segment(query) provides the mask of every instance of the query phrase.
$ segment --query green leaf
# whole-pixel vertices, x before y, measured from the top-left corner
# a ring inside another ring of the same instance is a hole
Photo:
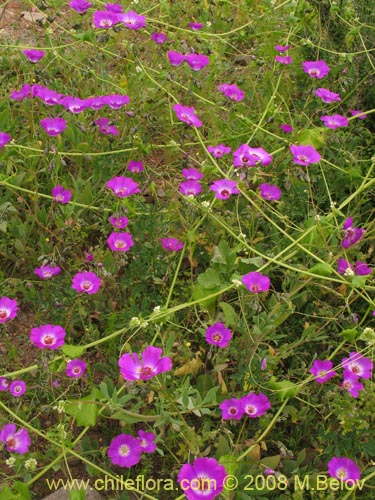
[[[219,305],[223,312],[226,325],[228,326],[232,326],[236,325],[239,321],[239,317],[234,309],[231,305],[224,302],[220,302]]]
[[[276,392],[278,397],[280,401],[284,401],[287,398],[296,396],[299,390],[298,386],[287,380],[284,380],[280,382],[277,382],[275,377],[272,377],[268,384],[268,388]]]
[[[10,488],[6,486],[0,492],[0,496],[1,500],[15,500],[20,497],[18,496],[20,495],[15,495],[10,489]]]
[[[367,274],[363,276],[353,276],[352,281],[353,286],[356,288],[361,288],[365,287],[366,283],[366,281],[368,278]]]
[[[84,354],[86,350],[86,346],[78,346],[66,344],[65,343],[62,347],[62,352],[69,357],[73,359],[75,358],[79,358],[82,354]]]
[[[65,409],[66,413],[74,417],[78,426],[95,426],[98,413],[98,407],[95,401],[96,397],[96,392],[94,389],[91,394],[85,397],[78,400],[71,400],[65,404]]]
[[[318,263],[308,270],[312,273],[321,276],[330,276],[333,272],[332,268],[329,264],[323,263]]]
[[[346,340],[350,342],[354,341],[359,335],[359,333],[357,329],[355,328],[351,328],[353,329],[346,329],[341,332],[341,336]]]
[[[17,491],[19,495],[18,496],[19,500],[31,500],[31,495],[28,484],[18,481],[17,481],[14,486],[15,491]],[[1,495],[0,498],[2,498]]]
[[[281,455],[274,455],[276,456],[266,457],[261,459],[261,465],[268,468],[275,469],[277,468],[279,464],[281,459]]]
[[[69,493],[69,500],[85,500],[86,498],[86,490],[82,489],[78,490],[70,490]]]
[[[212,269],[213,268],[208,268],[205,272],[199,275],[197,280],[200,285],[205,289],[212,289],[217,288],[221,286],[222,282],[220,278],[219,272]]]
[[[301,132],[298,136],[296,142],[300,145],[311,145],[315,148],[318,148],[324,145],[327,139],[328,129],[324,127],[316,127],[312,129],[306,129]]]

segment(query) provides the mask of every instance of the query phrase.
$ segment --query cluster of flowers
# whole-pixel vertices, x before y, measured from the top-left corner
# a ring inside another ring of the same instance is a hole
[[[137,30],[146,27],[146,18],[131,10],[125,13],[121,4],[115,3],[107,3],[105,6],[105,10],[101,11],[95,11],[93,15],[93,23],[96,28],[110,28],[120,23],[129,29]],[[69,4],[70,7],[80,14],[83,14],[92,7],[91,3],[85,0],[71,0]]]
[[[350,352],[349,358],[342,358],[342,366],[344,369],[342,387],[347,390],[354,398],[358,398],[358,391],[363,390],[364,388],[363,384],[359,382],[359,378],[367,379],[371,378],[374,365],[370,358],[366,358],[360,353],[354,352]],[[315,360],[309,371],[314,375],[317,382],[320,383],[324,383],[333,377],[338,373],[333,368],[333,363],[329,360]]]
[[[5,444],[8,452],[12,453],[16,453],[23,454],[27,453],[31,442],[29,435],[26,429],[22,428],[17,431],[15,424],[10,423],[5,425],[0,432],[0,442]]]
[[[27,389],[26,383],[22,380],[15,380],[11,382],[4,377],[0,377],[0,391],[8,391],[9,389],[10,394],[14,397],[19,397],[23,395],[26,391]]]
[[[249,394],[240,398],[234,398],[225,400],[220,404],[220,408],[222,411],[222,416],[223,420],[228,420],[232,419],[239,420],[246,414],[251,418],[261,417],[267,410],[271,408],[271,404],[266,395],[262,393],[258,394],[250,393]]]
[[[201,54],[192,53],[187,55],[171,50],[167,52],[168,60],[172,66],[180,66],[184,61],[188,64],[193,71],[198,71],[208,65],[210,61],[208,56]]]
[[[339,258],[337,262],[337,270],[339,274],[344,275],[351,275],[355,274],[356,275],[363,276],[368,275],[372,273],[372,269],[368,266],[366,262],[358,261],[355,264],[355,266],[343,258]]]
[[[280,63],[281,64],[287,65],[292,63],[292,59],[291,56],[284,54],[292,47],[289,45],[284,46],[282,45],[278,45],[274,46],[275,50],[279,52],[279,55],[275,56],[275,61]]]
[[[155,451],[156,447],[155,438],[156,440],[156,435],[151,432],[146,432],[142,430],[138,430],[138,439],[129,434],[120,434],[112,440],[108,449],[107,453],[113,464],[120,465],[118,466],[129,468],[139,463],[141,459],[142,453],[151,453]]]

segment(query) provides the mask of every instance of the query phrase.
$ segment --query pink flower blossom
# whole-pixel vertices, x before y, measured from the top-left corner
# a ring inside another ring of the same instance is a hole
[[[183,195],[190,196],[197,196],[201,191],[201,186],[199,182],[194,180],[186,180],[188,181],[181,182],[179,186],[179,190]]]
[[[233,165],[236,167],[243,167],[241,166],[253,167],[257,166],[259,163],[264,166],[269,165],[272,161],[272,156],[263,149],[261,148],[251,148],[246,144],[242,144],[237,150],[233,152]]]
[[[100,132],[105,135],[112,135],[116,136],[120,134],[118,130],[115,126],[111,125],[110,124],[111,120],[108,118],[103,117],[98,119],[94,121],[94,124],[98,126]]]
[[[136,30],[143,28],[146,26],[146,20],[145,16],[140,15],[135,12],[136,11],[131,10],[121,15],[120,19],[123,24],[129,29]]]
[[[244,91],[243,91],[234,84],[221,84],[218,86],[218,90],[224,94],[224,95],[230,99],[238,102],[242,100],[244,100],[243,99],[245,95]]]
[[[39,268],[35,268],[34,270],[34,274],[36,274],[39,278],[44,279],[48,279],[52,278],[57,275],[61,272],[61,268],[59,266],[55,266],[45,265]]]
[[[343,224],[343,229],[345,233],[345,237],[342,241],[342,247],[347,249],[357,243],[361,239],[365,232],[365,229],[358,228],[352,226],[353,222],[353,217],[348,217]]]
[[[181,104],[175,104],[173,107],[178,119],[188,124],[188,125],[197,127],[197,128],[202,126],[202,122],[200,121],[196,115],[196,110],[192,107],[188,107]]]
[[[40,119],[40,124],[48,135],[51,136],[56,136],[60,134],[66,129],[67,125],[65,118],[57,117],[55,118],[45,118],[41,120]]]
[[[11,136],[8,134],[4,132],[0,132],[0,148],[3,148],[7,143],[11,141]]]
[[[0,377],[0,392],[9,391],[10,381],[4,377]]]
[[[0,442],[3,442],[6,446],[8,452],[12,453],[16,453],[23,454],[27,453],[31,442],[29,435],[26,429],[22,428],[16,431],[16,425],[11,423],[5,425],[0,432]]]
[[[359,110],[349,110],[349,111],[351,115],[356,117],[362,120],[367,118],[367,115],[363,112]]]
[[[359,378],[367,379],[371,378],[374,365],[370,358],[365,357],[360,353],[354,352],[350,352],[349,358],[342,358],[342,366],[344,369],[344,378],[348,378],[352,376]]]
[[[360,471],[358,467],[353,460],[345,457],[333,457],[328,463],[328,472],[330,476],[339,480],[345,483],[348,488],[353,487],[360,478]]]
[[[216,322],[216,323],[208,327],[205,334],[205,340],[210,344],[215,345],[221,348],[227,347],[232,337],[232,333],[230,329],[226,328],[224,323]]]
[[[219,158],[226,154],[228,154],[231,152],[231,148],[230,147],[223,144],[220,144],[216,146],[209,146],[207,147],[207,151],[213,155],[214,157]]]
[[[358,397],[359,390],[360,391],[364,389],[364,387],[362,383],[358,382],[358,377],[354,375],[350,375],[350,376],[345,377],[342,383],[342,387],[348,391],[354,398]]]
[[[30,62],[35,63],[36,63],[45,55],[45,51],[37,49],[26,49],[21,52],[27,57],[27,58]]]
[[[18,307],[17,300],[15,299],[11,299],[6,296],[4,296],[0,298],[0,324],[8,321],[15,318],[18,312]]]
[[[237,187],[238,184],[237,181],[234,181],[226,179],[222,179],[216,181],[210,185],[210,190],[215,191],[215,197],[219,199],[227,200],[232,194],[239,194],[239,191]]]
[[[10,384],[9,389],[10,394],[14,397],[20,397],[26,392],[27,388],[26,383],[22,380],[15,380]]]
[[[167,56],[169,61],[172,66],[176,66],[176,67],[182,64],[185,60],[185,55],[175,51],[171,50],[170,49],[167,53]]]
[[[176,238],[169,237],[167,238],[161,238],[162,245],[165,250],[172,252],[176,252],[180,250],[184,247],[184,243]]]
[[[112,232],[108,238],[107,243],[109,247],[112,251],[118,251],[125,252],[129,251],[132,246],[134,246],[134,242],[132,238],[132,234],[126,232],[120,233]]]
[[[151,453],[155,451],[157,446],[155,442],[156,436],[154,433],[150,432],[146,432],[142,430],[139,430],[138,433],[139,441],[141,446],[142,452],[147,453]]]
[[[85,0],[71,0],[69,4],[69,8],[70,7],[80,14],[84,14],[92,5],[91,3]]]
[[[261,195],[262,198],[268,201],[279,200],[281,197],[282,191],[275,185],[270,184],[266,183],[262,183],[259,187]]]
[[[161,44],[165,43],[168,39],[168,37],[163,33],[154,33],[151,35],[151,39],[157,44]]]
[[[128,164],[128,170],[133,173],[141,173],[144,169],[143,162],[141,161],[130,160]]]
[[[220,495],[224,488],[224,483],[227,473],[224,466],[219,464],[216,459],[205,457],[203,458],[196,458],[192,464],[184,464],[180,470],[178,477],[178,481],[180,486],[188,500],[212,500]]]
[[[143,352],[140,359],[137,353],[131,353],[123,354],[119,360],[118,364],[120,368],[120,372],[125,380],[148,380],[161,373],[171,370],[172,366],[171,358],[167,357],[161,357],[162,353],[162,349],[152,346],[148,346]]]
[[[69,96],[65,96],[59,100],[59,103],[72,113],[77,114],[81,113],[85,110],[91,105],[91,101],[88,99],[83,99],[76,97],[68,95]]]
[[[324,60],[321,60],[317,61],[306,61],[302,63],[302,67],[305,73],[310,74],[308,75],[312,78],[316,78],[321,79],[327,75],[329,73],[330,69],[329,67]]]
[[[255,393],[251,393],[241,398],[241,404],[244,414],[248,415],[251,418],[256,418],[263,415],[267,410],[271,408],[271,404],[268,398],[265,394],[261,393],[257,395]]]
[[[191,168],[182,170],[182,174],[186,180],[193,180],[197,181],[203,178],[203,174],[199,171],[196,169],[191,167]]]
[[[95,273],[91,272],[84,271],[84,272],[77,273],[73,276],[71,288],[75,289],[79,293],[86,293],[90,295],[97,293],[101,285],[102,281]]]
[[[268,276],[264,275],[259,272],[250,272],[242,277],[242,282],[250,292],[255,293],[260,293],[269,290],[270,286],[270,279]]]
[[[114,3],[106,3],[105,6],[106,10],[112,12],[120,14],[123,13],[123,8],[120,4]]]
[[[358,261],[357,261],[355,265],[355,271],[356,275],[362,276],[371,274],[372,273],[372,269],[368,266],[367,266],[366,262]]]
[[[193,54],[186,55],[185,58],[186,63],[190,66],[192,70],[197,71],[198,71],[208,65],[210,61],[208,56],[207,56],[203,54],[199,54],[191,53]]]
[[[290,47],[291,49],[291,45],[281,46],[283,45],[276,45],[275,44],[274,49],[277,51],[281,53],[282,53],[286,52]]]
[[[113,12],[107,11],[96,11],[93,15],[93,23],[96,28],[102,28],[107,29],[111,28],[117,24],[121,21],[119,14]]]
[[[348,120],[347,118],[343,116],[338,114],[334,114],[329,116],[330,115],[321,116],[321,120],[327,128],[334,129],[341,127],[345,127],[348,126]]]
[[[325,382],[336,375],[336,371],[332,370],[333,364],[330,360],[315,360],[312,366],[309,371],[315,376],[315,381],[321,384]]]
[[[84,375],[86,371],[87,367],[87,366],[86,362],[80,359],[72,359],[67,363],[65,371],[66,375],[71,378],[78,378]]]
[[[132,178],[128,178],[123,176],[117,176],[108,181],[106,184],[107,187],[112,190],[115,195],[121,198],[127,197],[140,192],[139,186]]]
[[[275,61],[281,63],[279,64],[288,65],[292,63],[292,58],[289,56],[284,56],[278,55],[276,56],[275,57]]]
[[[48,324],[46,325],[41,325],[40,327],[36,327],[31,330],[30,339],[33,344],[37,347],[41,349],[47,348],[51,350],[55,350],[63,345],[66,334],[65,330],[59,325],[54,325]]]
[[[202,29],[204,25],[202,24],[204,23],[192,22],[187,25],[194,31],[198,31]]]
[[[219,407],[222,412],[222,420],[228,420],[232,419],[236,420],[240,420],[244,414],[244,410],[241,399],[232,398],[225,400],[221,403]]]
[[[117,110],[130,103],[130,99],[128,95],[124,94],[109,94],[111,95],[107,95],[102,98],[104,103],[108,105],[111,108]]]
[[[127,217],[123,216],[119,217],[111,216],[110,215],[109,220],[112,225],[113,226],[118,229],[124,229],[128,224],[129,220]]]
[[[280,126],[281,130],[285,133],[292,133],[293,131],[293,127],[291,125],[287,124],[280,124]]]
[[[113,464],[123,467],[129,468],[135,465],[139,462],[141,458],[142,450],[141,445],[139,439],[127,434],[120,434],[112,440],[109,447],[107,452]]]
[[[293,156],[294,163],[307,166],[312,163],[316,163],[320,161],[321,157],[314,147],[310,145],[300,145],[302,146],[295,145],[290,146],[290,150]]]
[[[325,103],[331,103],[337,101],[341,101],[341,97],[336,93],[334,93],[324,88],[319,88],[314,92],[317,97],[319,97]]]
[[[60,185],[56,185],[51,191],[52,197],[53,195],[53,200],[58,203],[65,204],[69,203],[72,197],[72,193],[71,191],[67,189],[66,190]]]
[[[354,270],[354,266],[347,261],[347,260],[343,258],[339,258],[337,262],[337,272],[341,275],[349,274],[348,273],[348,269],[349,271],[349,272]]]

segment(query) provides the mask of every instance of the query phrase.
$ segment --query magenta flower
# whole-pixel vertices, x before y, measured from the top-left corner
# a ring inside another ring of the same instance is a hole
[[[119,229],[123,229],[128,225],[129,219],[126,217],[125,216],[119,217],[110,216],[109,219],[110,223],[116,228]]]
[[[254,293],[258,293],[268,291],[270,287],[270,281],[269,277],[258,272],[250,272],[242,277],[242,282],[250,292]]]
[[[287,124],[280,124],[280,126],[281,130],[285,133],[292,133],[293,131],[293,127],[291,125]]]
[[[268,184],[269,183],[264,183],[259,186],[260,192],[262,198],[268,201],[276,200],[280,200],[282,192],[281,191],[276,185]]]
[[[359,382],[358,381],[358,377],[354,375],[350,375],[350,376],[345,377],[342,383],[342,387],[348,391],[354,398],[357,398],[358,396],[359,391],[363,390],[364,388],[363,384]]]
[[[334,93],[324,88],[319,88],[314,92],[317,97],[319,97],[325,103],[331,103],[335,101],[341,101],[341,97],[336,93]]]
[[[244,409],[242,404],[241,399],[232,398],[232,399],[225,400],[221,403],[219,407],[222,412],[222,419],[225,420],[235,419],[236,420],[240,420],[244,414]]]
[[[138,15],[135,11],[131,10],[121,15],[120,18],[121,22],[129,29],[137,30],[145,27],[146,25],[146,19],[143,15]]]
[[[9,389],[11,395],[15,397],[19,397],[23,395],[26,391],[27,387],[25,382],[21,380],[15,380],[10,384]]]
[[[325,382],[336,375],[336,371],[332,370],[333,364],[330,360],[315,360],[312,366],[309,371],[315,376],[315,381],[321,384]]]
[[[324,60],[320,60],[318,61],[306,61],[302,63],[302,67],[305,73],[309,74],[310,77],[315,78],[321,79],[327,75],[329,73],[330,69],[328,65],[326,64]]]
[[[257,395],[255,393],[251,393],[246,396],[243,396],[240,401],[241,401],[241,405],[245,415],[246,414],[251,418],[255,418],[263,415],[267,410],[271,408],[270,402],[265,394],[261,393]]]
[[[73,378],[77,378],[82,376],[86,373],[87,366],[86,362],[80,359],[72,359],[67,363],[65,372],[67,376]]]
[[[357,261],[355,265],[355,271],[356,275],[364,276],[362,275],[368,275],[372,273],[372,269],[364,262],[360,261]]]
[[[190,196],[197,196],[201,191],[201,186],[199,182],[194,180],[189,180],[187,181],[181,182],[179,186],[179,190],[183,195]]]
[[[168,37],[163,33],[154,33],[151,35],[151,39],[157,44],[161,44],[165,43],[168,39]]]
[[[112,190],[115,195],[121,198],[127,197],[140,192],[140,190],[137,182],[135,182],[132,178],[128,178],[123,176],[118,176],[113,178],[106,183],[106,186]]]
[[[313,146],[309,145],[306,146],[304,145],[299,146],[295,145],[290,146],[290,150],[293,156],[294,163],[307,166],[312,163],[316,163],[320,161],[321,157],[319,153],[315,149]]]
[[[120,368],[120,372],[123,378],[130,381],[137,380],[148,380],[163,372],[171,370],[172,366],[171,358],[167,357],[161,357],[162,353],[162,349],[152,346],[148,346],[141,355],[142,359],[141,361],[137,353],[129,353],[122,355],[118,362]]]
[[[77,97],[69,96],[64,96],[61,100],[60,98],[59,104],[63,105],[66,109],[75,114],[78,114],[85,110],[91,105],[91,101],[88,99],[82,99]]]
[[[194,108],[192,107],[188,107],[181,104],[175,104],[173,107],[178,119],[186,123],[191,126],[200,127],[202,126],[202,123],[198,118],[195,113],[196,113]]]
[[[96,11],[93,15],[93,22],[95,27],[97,28],[101,28],[108,29],[119,23],[121,19],[119,15],[113,12],[107,11]]]
[[[26,49],[21,52],[27,57],[27,58],[30,62],[35,63],[36,63],[45,55],[45,51],[36,49]]]
[[[117,110],[130,103],[130,99],[128,95],[124,94],[112,94],[103,97],[103,102],[113,109]]]
[[[264,166],[269,165],[272,161],[272,156],[263,149],[261,148],[251,148],[246,144],[242,144],[237,150],[233,152],[233,164],[236,168],[245,166],[250,167],[255,167],[259,162]]]
[[[39,278],[44,279],[48,279],[53,277],[57,275],[61,272],[61,268],[58,266],[54,266],[44,265],[39,268],[35,268],[34,270],[34,274],[36,274]]]
[[[197,181],[203,178],[203,174],[199,171],[197,169],[190,167],[192,168],[184,169],[182,170],[182,174],[186,180],[193,180]]]
[[[226,328],[224,323],[216,322],[216,323],[208,327],[205,334],[205,340],[210,344],[215,345],[221,348],[227,347],[232,337],[232,333],[230,329]]]
[[[346,259],[342,258],[339,258],[337,262],[337,272],[341,275],[346,275],[351,273],[349,272],[354,270],[354,269],[353,265],[349,263]]]
[[[98,126],[100,132],[105,135],[112,135],[116,136],[120,134],[118,130],[115,126],[111,125],[110,124],[111,120],[108,118],[104,118],[104,117],[94,121],[94,124]]]
[[[342,366],[344,369],[344,378],[348,378],[352,376],[359,378],[367,379],[371,378],[374,365],[370,358],[363,357],[361,353],[354,352],[350,352],[349,358],[342,358]]]
[[[281,53],[282,53],[286,52],[290,47],[291,49],[291,45],[284,46],[280,45],[276,45],[275,44],[274,49],[277,51]]]
[[[146,432],[142,430],[138,430],[138,435],[142,451],[142,452],[147,453],[151,453],[155,451],[157,446],[155,442],[156,436],[154,433],[150,432]]]
[[[351,115],[356,117],[362,120],[367,118],[367,115],[363,112],[359,110],[349,110],[349,111]]]
[[[330,115],[321,116],[321,120],[327,128],[334,129],[341,127],[345,127],[348,126],[348,120],[347,118],[343,116],[338,114],[336,114],[329,116]]]
[[[58,203],[65,204],[69,203],[69,202],[72,197],[72,193],[71,191],[67,189],[66,190],[60,185],[56,185],[51,191],[52,197],[53,195],[53,200]]]
[[[31,85],[29,84],[24,84],[19,91],[15,90],[11,92],[10,97],[9,95],[10,99],[18,101],[22,101],[27,98],[31,98]]]
[[[226,154],[228,154],[231,152],[231,148],[230,147],[223,144],[220,144],[216,146],[209,146],[207,147],[207,151],[213,155],[214,157],[219,158]]]
[[[279,64],[288,65],[292,63],[292,58],[289,56],[283,55],[285,56],[278,55],[276,56],[275,57],[275,61],[281,63]]]
[[[224,94],[224,95],[230,99],[238,102],[242,100],[244,100],[243,99],[245,95],[244,91],[243,91],[234,84],[221,84],[218,86],[218,90]]]
[[[181,241],[175,238],[170,237],[168,238],[161,238],[162,245],[165,250],[170,251],[176,252],[180,250],[184,247],[184,243]]]
[[[210,190],[214,191],[216,199],[221,199],[225,200],[229,198],[233,194],[239,194],[239,191],[237,187],[238,182],[226,179],[222,179],[216,181],[210,185]]]
[[[106,96],[93,96],[95,97],[90,97],[86,99],[87,105],[88,103],[88,108],[89,108],[96,110],[100,110],[104,105],[105,107],[106,102],[105,100]]]
[[[53,350],[57,349],[63,345],[66,334],[65,330],[59,325],[54,325],[48,324],[46,325],[42,325],[31,330],[30,339],[33,344],[37,347],[41,349],[47,348]]]
[[[132,238],[132,234],[126,232],[120,233],[112,232],[108,238],[107,243],[109,247],[112,251],[116,251],[127,252],[133,245],[134,247],[134,242]]]
[[[70,7],[80,14],[84,14],[92,5],[91,3],[85,0],[71,0],[69,4],[69,8]]]
[[[360,478],[360,471],[358,467],[353,460],[345,457],[333,457],[328,463],[328,472],[330,476],[344,482],[348,484],[349,487],[354,485]]]
[[[55,117],[57,118],[45,118],[41,120],[40,119],[40,124],[48,135],[51,136],[56,136],[62,133],[66,128],[67,127],[67,123],[65,119],[60,117]]]
[[[134,173],[141,173],[144,169],[143,163],[142,161],[138,161],[133,160],[129,161],[127,169],[131,172]]]
[[[342,241],[342,247],[346,249],[347,249],[355,244],[361,239],[365,232],[365,229],[363,229],[357,228],[352,226],[353,221],[353,217],[348,217],[344,222],[343,227],[344,233],[345,231],[345,236],[343,240]]]
[[[167,52],[167,56],[169,61],[172,66],[178,66],[182,64],[185,60],[185,55],[175,51],[171,50]]]
[[[199,54],[191,53],[193,54],[186,55],[185,58],[186,63],[190,66],[192,70],[197,71],[198,71],[208,65],[210,61],[208,56],[207,56],[203,54]]]
[[[184,464],[178,474],[178,482],[188,500],[212,500],[221,494],[224,488],[224,481],[227,475],[226,471],[224,466],[219,464],[216,459],[207,457],[203,458],[196,458],[192,464]]]
[[[32,87],[32,93],[34,97],[37,97],[41,99],[45,104],[49,106],[53,106],[59,104],[60,104],[60,102],[64,97],[64,95],[56,92],[45,87],[35,85],[35,86]]]
[[[141,445],[139,439],[127,434],[120,434],[112,440],[109,447],[107,452],[113,464],[123,467],[129,468],[135,465],[139,462],[141,458],[142,450]]]
[[[95,273],[91,272],[83,271],[85,272],[77,273],[73,276],[71,288],[75,289],[79,294],[84,292],[91,295],[97,293],[101,285],[102,281]]]
[[[11,299],[6,296],[4,296],[0,298],[0,323],[4,323],[16,317],[19,308],[18,307],[17,300],[15,299]]]
[[[114,3],[106,3],[105,6],[106,10],[112,12],[120,14],[123,13],[123,8],[120,4]]]
[[[10,384],[9,380],[4,377],[0,377],[0,392],[8,391]]]
[[[22,428],[16,431],[16,424],[7,424],[0,430],[0,441],[6,445],[8,452],[13,453],[15,452],[20,454],[24,454],[28,452],[28,449],[31,443],[27,430]]]
[[[194,31],[198,31],[202,29],[204,25],[203,24],[203,23],[192,22],[187,25]]]

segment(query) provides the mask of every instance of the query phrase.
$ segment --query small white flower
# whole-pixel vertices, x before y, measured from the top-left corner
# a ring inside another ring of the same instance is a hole
[[[207,27],[211,27],[212,23],[209,21],[206,22]]]
[[[353,276],[355,275],[354,270],[349,267],[348,266],[344,273],[344,276]]]
[[[135,68],[135,70],[137,73],[141,73],[143,71],[141,67],[137,65]]]
[[[148,326],[148,322],[147,321],[143,321],[141,325],[142,328],[147,328]]]
[[[205,208],[209,208],[210,206],[210,202],[208,201],[202,201],[201,205]]]
[[[131,328],[140,326],[141,324],[141,323],[138,317],[132,317],[130,321],[130,324],[129,325]]]
[[[37,465],[37,460],[33,458],[29,458],[31,459],[26,460],[24,465],[27,470],[35,470],[35,469]]]
[[[155,306],[153,310],[154,315],[155,314],[159,314],[161,309],[161,307],[159,306]]]
[[[242,282],[240,280],[236,279],[232,279],[231,281],[235,286],[237,288],[241,286],[242,284]]]
[[[13,467],[13,466],[16,461],[17,460],[13,457],[9,457],[9,458],[5,460],[6,465],[10,466],[8,467]]]

